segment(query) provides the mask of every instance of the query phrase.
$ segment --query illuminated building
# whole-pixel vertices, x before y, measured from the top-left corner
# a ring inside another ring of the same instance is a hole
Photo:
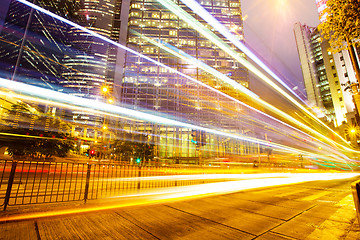
[[[344,90],[352,84],[357,82],[356,79],[354,70],[353,65],[351,62],[350,56],[348,50],[342,50],[341,52],[333,54],[333,59],[338,75],[337,75],[341,88],[341,90],[345,104],[346,111],[348,115],[353,115],[351,116],[347,116],[349,123],[355,124],[354,120],[349,121],[349,119],[354,119],[354,114],[355,108],[354,104],[351,90]],[[326,13],[324,13],[326,6],[327,0],[316,0],[316,7],[317,5],[320,21],[321,22],[326,21]],[[359,56],[360,48],[358,47],[353,49],[356,55],[356,59],[359,65]]]
[[[0,57],[3,68],[2,74],[8,78],[13,79],[17,79],[26,78],[28,82],[33,81],[33,84],[43,85],[46,84],[58,84],[63,68],[61,61],[64,55],[66,34],[68,27],[63,23],[59,22],[48,16],[38,12],[31,10],[25,5],[13,0],[9,2],[9,6],[3,26],[1,30]],[[66,13],[70,15],[74,7],[65,4],[65,1],[58,1],[59,7],[54,8],[59,16],[64,16]],[[55,7],[46,1],[37,1],[42,5],[50,8]]]
[[[113,82],[115,54],[113,49],[107,44],[43,13],[36,11],[17,1],[11,0],[1,33],[0,57],[3,68],[2,74],[7,78],[56,89],[70,94],[93,99],[102,98],[100,87],[105,83],[111,88]],[[94,1],[38,0],[37,5],[65,18],[69,19],[103,35],[114,39],[118,38],[115,21],[113,17],[115,7],[120,7],[118,2],[105,0],[94,4]],[[104,121],[102,117],[74,111],[69,112],[56,110],[56,114],[80,124],[78,127],[73,124],[73,132],[79,132],[82,137],[96,137],[96,131],[92,129],[87,129],[83,127],[89,125],[93,128],[101,128]],[[47,111],[55,111],[50,107]]]
[[[294,27],[294,30],[304,81],[309,102],[313,106],[315,105],[321,109],[323,108],[328,121],[333,121],[336,126],[340,126],[344,121],[352,123],[354,120],[354,115],[355,107],[350,92],[345,90],[346,84],[349,80],[349,76],[343,72],[345,68],[345,58],[342,53],[340,53],[341,57],[336,62],[335,53],[334,55],[327,51],[329,44],[327,41],[321,41],[319,32],[316,28],[296,23]]]
[[[244,86],[248,88],[248,71],[208,39],[203,36],[174,12],[167,9],[158,2],[134,0],[130,1],[127,46],[145,55],[211,86],[217,87],[227,94],[238,98],[239,96],[236,92],[215,81],[215,77],[209,74],[185,60],[173,55],[166,48],[175,51],[180,54],[184,53],[204,63],[231,78]],[[200,125],[211,125],[215,126],[219,124],[218,114],[206,110],[209,98],[204,97],[213,95],[210,90],[200,92],[196,85],[187,84],[183,78],[132,54],[128,54],[125,63],[125,73],[121,84],[122,92],[121,96],[122,102],[134,107],[167,114],[176,119],[189,119]],[[159,148],[159,155],[163,157],[192,157],[196,155],[195,146],[190,140],[191,129],[185,130],[165,128],[159,128],[156,135],[167,136],[159,138],[155,141],[161,141],[160,146],[167,146]],[[198,2],[222,23],[230,29],[241,41],[243,37],[243,32],[240,1],[226,1],[210,0]],[[199,18],[181,3],[177,3],[177,7],[179,7],[200,21],[205,27],[211,28],[207,23]],[[222,122],[222,128],[231,131],[238,131],[239,127],[230,122]],[[202,149],[209,150],[211,144],[207,144]],[[206,136],[208,143],[211,141],[210,136]],[[226,42],[225,38],[220,35],[218,36]]]
[[[64,88],[70,93],[79,96],[90,98],[97,98],[101,93],[100,88],[105,83],[112,89],[114,74],[114,64],[116,60],[116,51],[108,44],[92,36],[39,12],[32,10],[27,6],[14,0],[11,0],[1,37],[6,41],[2,41],[0,57],[3,63],[7,63],[10,68],[16,65],[19,76],[23,75],[35,79],[40,79],[45,83],[55,84]],[[114,13],[120,10],[120,1],[110,0],[103,0],[96,2],[90,0],[78,1],[56,0],[48,1],[40,0],[35,2],[40,6],[107,37],[117,40],[119,36],[119,24]],[[20,63],[15,62],[20,55]],[[23,49],[19,50],[23,43]]]
[[[116,57],[113,49],[110,44],[83,32],[81,30],[71,27],[68,33],[68,41],[70,54],[66,55],[63,61],[68,70],[62,74],[63,78],[61,85],[67,88],[74,89],[75,95],[90,98],[98,98],[101,94],[101,86],[105,84],[112,88],[114,75],[114,62]],[[70,19],[89,29],[106,37],[117,40],[119,36],[119,32],[117,20],[115,17],[115,12],[119,11],[120,5],[120,1],[108,0],[95,1],[89,0],[80,1],[79,6],[75,13],[75,18]]]
[[[303,76],[305,86],[307,95],[307,99],[310,106],[315,107],[323,108],[322,100],[320,96],[320,92],[318,86],[318,81],[316,73],[316,65],[320,65],[320,61],[318,60],[322,60],[321,50],[319,54],[314,50],[319,48],[317,47],[320,46],[320,42],[316,41],[319,39],[315,38],[313,41],[311,38],[315,29],[299,23],[294,24],[294,32],[296,40]],[[323,65],[321,63],[320,69]]]

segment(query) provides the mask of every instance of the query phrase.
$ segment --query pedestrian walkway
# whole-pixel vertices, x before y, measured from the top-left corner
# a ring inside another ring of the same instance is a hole
[[[181,198],[168,200],[148,195],[129,196],[125,198],[100,202],[91,201],[86,204],[80,202],[51,204],[31,206],[11,207],[5,212],[1,212],[1,220],[16,216],[28,216],[33,215],[25,220],[15,219],[0,224],[1,239],[99,239],[245,239],[322,239],[326,240],[337,239],[360,239],[360,229],[355,216],[354,204],[350,191],[345,194],[337,189],[330,193],[331,189],[325,191],[326,195],[315,192],[313,185],[300,184],[292,187],[292,194],[279,194],[285,190],[289,192],[289,185],[264,189],[252,190],[229,194],[204,197],[198,196],[192,199]],[[40,216],[52,212],[55,216]]]

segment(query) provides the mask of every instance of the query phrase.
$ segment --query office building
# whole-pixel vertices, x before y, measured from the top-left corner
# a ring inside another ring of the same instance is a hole
[[[345,107],[347,112],[354,112],[351,117],[347,116],[348,120],[353,119],[354,120],[348,121],[351,124],[356,124],[354,118],[355,118],[354,114],[359,112],[359,107],[354,106],[353,101],[353,95],[358,89],[351,88],[351,85],[356,84],[357,82],[354,70],[354,67],[351,61],[350,56],[348,50],[343,50],[338,53],[333,54],[333,60],[335,64],[336,69],[338,73],[339,82],[341,87],[341,89],[345,103]],[[326,21],[326,12],[325,12],[327,0],[316,0],[316,7],[317,5],[320,21],[321,22]],[[358,47],[353,49],[356,55],[356,60],[359,66],[359,58],[360,48]]]
[[[170,50],[185,54],[208,65],[248,88],[248,71],[208,39],[203,36],[193,27],[183,20],[173,11],[167,10],[160,2],[132,0],[130,4],[129,13],[127,46],[141,53],[197,80],[219,89],[232,96],[239,98],[239,94],[222,83],[216,81],[214,77],[193,64],[172,54]],[[125,73],[122,80],[122,92],[121,96],[122,102],[134,108],[143,109],[147,111],[165,113],[177,120],[191,119],[191,123],[206,126],[217,126],[221,122],[221,128],[229,131],[242,132],[238,121],[221,121],[219,116],[224,102],[219,101],[213,109],[217,107],[219,111],[210,111],[211,104],[210,100],[213,93],[209,90],[199,90],[199,86],[192,84],[184,78],[135,55],[128,53],[125,60]],[[159,128],[159,132],[154,135],[167,136],[173,135],[173,137],[163,137],[156,140],[163,141],[160,145],[160,156],[173,157],[183,156],[187,157],[196,156],[195,145],[191,143],[191,129]],[[240,1],[226,1],[211,0],[198,2],[225,26],[233,30],[239,39],[243,39],[243,28]],[[205,26],[210,28],[207,23],[198,17],[179,1],[176,7],[184,10],[199,21]],[[210,148],[215,147],[211,143],[215,138],[206,135],[208,144],[202,147],[210,153]],[[174,141],[173,145],[164,141]],[[225,38],[219,35],[223,41],[227,42]],[[215,155],[218,150],[213,150]]]
[[[345,74],[342,71],[345,64],[344,57],[340,58],[341,68],[337,65],[335,57],[332,53],[328,52],[329,44],[326,40],[322,41],[319,32],[317,28],[297,23],[294,26],[294,30],[304,81],[309,102],[310,102],[311,106],[315,106],[323,110],[329,122],[333,122],[335,126],[340,126],[344,121],[352,123],[354,120],[354,116],[355,106],[352,100],[350,91],[345,89],[347,86],[345,81]],[[350,81],[349,80],[347,75],[346,81]]]

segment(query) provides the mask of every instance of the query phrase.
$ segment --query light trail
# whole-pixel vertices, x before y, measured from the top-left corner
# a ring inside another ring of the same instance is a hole
[[[220,33],[249,57],[263,69],[271,76],[275,79],[290,92],[305,104],[307,103],[304,101],[290,88],[270,69],[252,52],[240,41],[231,33],[230,33],[226,27],[225,27],[214,17],[201,5],[197,2],[192,0],[181,0],[183,3],[204,20]]]
[[[340,138],[344,143],[349,144],[348,142],[337,133],[330,128],[300,104],[293,98],[275,84],[255,67],[245,59],[238,53],[234,51],[225,43],[217,36],[180,7],[172,1],[166,0],[156,0],[161,4],[179,17],[193,27],[193,28],[231,56],[244,66],[255,74],[261,79],[271,86],[285,97],[291,102],[297,106],[312,117],[322,125],[326,127],[330,131]],[[238,42],[233,42],[234,44],[238,43],[242,45],[242,43],[238,40],[225,28],[200,5],[197,3],[200,7],[191,6],[195,8],[199,11],[193,11],[195,12],[202,11],[200,12],[206,11],[200,15],[203,19],[220,32],[228,32],[223,36],[231,35],[230,42],[234,37]],[[301,125],[302,127],[319,136],[326,139],[334,144],[339,145],[350,151],[354,151],[353,150],[337,143],[307,126],[308,125],[303,124],[290,116],[274,107],[266,102],[259,99],[254,99],[261,104],[276,112],[282,116]],[[238,88],[240,84],[232,80],[226,82],[241,91],[241,88]],[[189,0],[187,1],[191,1],[191,4],[196,1]],[[247,52],[251,52],[248,49]]]
[[[276,144],[267,142],[263,140],[257,140],[257,139],[244,136],[236,135],[211,129],[166,118],[122,107],[95,101],[90,99],[86,99],[71,95],[66,94],[59,92],[30,85],[1,78],[0,79],[0,86],[17,92],[38,98],[45,99],[51,99],[51,100],[59,103],[72,105],[92,110],[102,114],[106,113],[115,114],[111,116],[117,116],[118,114],[127,116],[134,119],[144,120],[147,121],[164,125],[168,125],[200,130],[237,139],[258,143],[262,145],[266,144],[276,148],[280,148],[285,150],[294,151],[298,153],[306,153],[299,150]]]
[[[266,140],[258,139],[242,135],[233,134],[199,126],[178,121],[142,112],[110,104],[100,102],[93,100],[70,95],[64,93],[29,85],[22,83],[0,78],[0,86],[8,89],[14,91],[31,96],[32,101],[43,101],[49,104],[56,105],[60,104],[62,107],[73,108],[88,109],[99,114],[110,115],[114,117],[124,118],[122,116],[124,115],[129,118],[146,121],[163,125],[174,126],[190,129],[195,129],[221,136],[228,137],[233,139],[246,141],[266,146],[274,147],[274,148],[297,154],[301,154],[305,156],[313,156],[314,154],[309,152],[275,143],[270,143]],[[339,152],[335,153],[339,155],[331,155],[340,162],[346,162],[343,155],[340,159]],[[325,158],[315,153],[318,158],[324,159]],[[15,96],[14,93],[10,93],[11,96]],[[22,96],[18,95],[16,96],[20,97]]]
[[[215,69],[207,65],[201,61],[189,55],[175,47],[165,42],[161,41],[157,41],[152,39],[148,37],[133,31],[133,33],[141,37],[147,41],[158,47],[179,58],[211,74],[219,79],[223,80],[228,83],[231,82],[236,82],[231,79],[225,75],[221,73]],[[260,98],[252,99],[264,105],[286,118],[294,122],[318,136],[323,138],[324,136],[306,125],[298,121],[287,114],[276,108],[264,101],[263,102]],[[227,95],[229,99],[230,99],[254,111],[272,119],[280,123],[306,135],[312,138],[314,137],[288,124],[265,113],[242,102],[237,99]],[[332,143],[338,144],[331,139]],[[243,86],[240,84],[236,83],[236,85]],[[327,146],[329,150],[332,147]],[[217,92],[219,90],[213,89]]]
[[[180,0],[203,19],[213,27],[227,39],[253,60],[255,62],[270,75],[279,82],[287,89],[296,96],[298,95],[292,91],[277,75],[273,72],[254,54],[240,41],[225,27],[214,17],[205,9],[197,2],[194,0]],[[344,139],[337,133],[329,127],[299,103],[287,93],[280,88],[264,75],[259,72],[253,72],[256,74],[263,80],[272,87],[301,109],[325,127],[330,131],[331,131],[335,134],[341,139],[345,142],[348,142]],[[253,68],[247,68],[250,70]]]
[[[17,0],[17,1],[46,14],[52,17],[68,24],[85,32],[116,46],[136,55],[141,57],[157,65],[165,68],[170,71],[197,83],[213,91],[213,88],[182,73],[172,68],[137,52],[129,48],[111,40],[99,34],[79,25],[57,15],[40,7],[25,0]],[[238,90],[242,91],[245,94],[254,98],[252,99],[259,101],[260,104],[266,106],[276,112],[280,115],[290,120],[299,124],[304,128],[326,140],[333,144],[338,145],[347,150],[360,153],[360,152],[354,150],[340,144],[325,136],[304,124],[301,123],[295,119],[283,112],[264,101],[259,98],[252,92],[241,85],[232,80],[234,82],[238,85]],[[218,42],[218,37],[210,32],[210,37],[212,41]],[[246,66],[250,64],[244,59],[240,57],[238,53],[236,53],[236,57],[240,59]],[[249,70],[251,69],[260,73],[255,67],[251,65]],[[200,31],[204,26],[197,22],[200,26]],[[348,144],[348,142],[340,136],[341,139]],[[180,7],[180,10],[176,8],[176,10],[184,12]],[[205,34],[208,35],[208,34],[205,30]],[[223,96],[227,94],[222,93]],[[226,46],[220,42],[220,44]],[[160,0],[158,1],[164,1]]]
[[[295,184],[313,181],[321,181],[350,178],[358,176],[360,174],[350,173],[331,173],[285,174],[287,175],[274,173],[266,177],[259,175],[259,178],[236,181],[204,184],[189,186],[175,187],[163,189],[159,189],[154,191],[145,191],[143,193],[124,195],[117,197],[113,197],[98,203],[89,203],[79,208],[69,208],[69,209],[38,212],[10,215],[0,217],[0,222],[19,221],[75,214],[87,213],[97,211],[109,210],[113,209],[144,205],[161,204],[169,202],[193,199],[227,194],[247,190],[267,187],[271,187]]]
[[[135,51],[127,47],[113,41],[99,34],[79,25],[61,17],[42,8],[34,4],[28,2],[24,0],[16,0],[26,5],[57,19],[66,23],[96,37],[114,45],[132,53],[145,59],[155,64],[165,68],[181,76],[209,89],[218,93],[224,96],[233,100],[234,99],[224,93],[213,88],[197,80],[192,78],[187,75],[182,73],[163,64],[146,56]],[[300,124],[305,128],[317,135],[319,135],[324,138],[329,139],[315,131],[309,127],[299,122],[295,119],[293,119],[289,116],[262,100],[256,95],[252,92],[240,84],[229,78],[224,78],[228,84],[235,85],[238,90],[251,97],[252,99],[257,100],[263,105],[270,107],[270,109],[275,110],[281,115],[291,120]],[[218,42],[217,36],[213,37],[212,41]]]

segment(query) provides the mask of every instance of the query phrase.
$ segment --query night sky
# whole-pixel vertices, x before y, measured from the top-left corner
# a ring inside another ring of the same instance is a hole
[[[302,74],[293,31],[293,25],[297,22],[316,27],[319,23],[319,19],[315,0],[241,0],[243,17],[247,15],[244,24],[246,43],[254,49],[269,63],[286,77],[289,82],[293,83],[293,87],[298,85],[300,89],[304,89],[302,82]]]

